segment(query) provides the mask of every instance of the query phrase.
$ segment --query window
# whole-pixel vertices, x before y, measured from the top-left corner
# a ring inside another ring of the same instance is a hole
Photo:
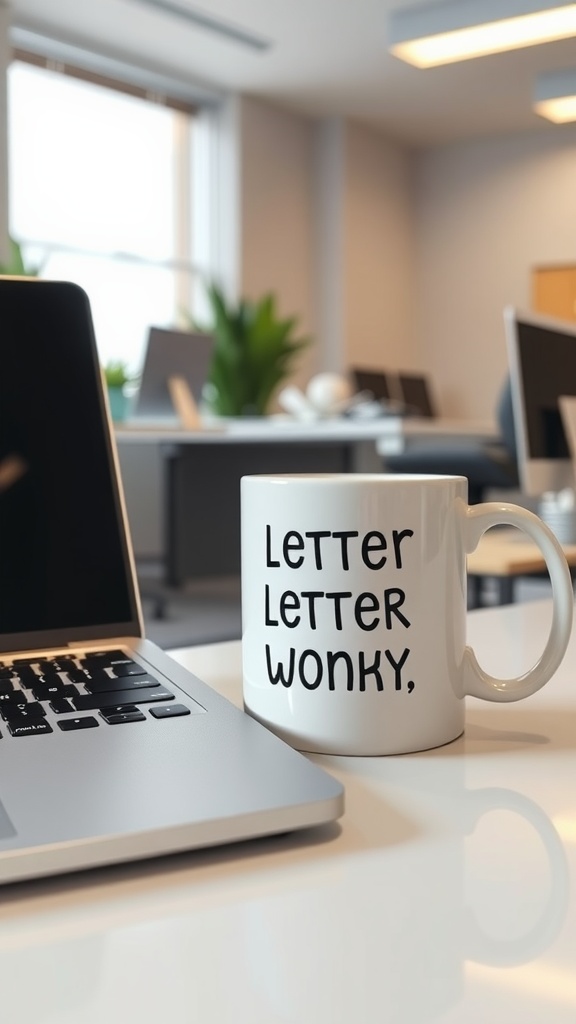
[[[181,324],[183,312],[193,313],[200,275],[194,264],[195,233],[206,231],[205,212],[196,227],[192,209],[198,198],[193,179],[195,146],[203,134],[191,113],[78,78],[16,59],[10,66],[8,75],[10,231],[22,246],[26,261],[40,267],[41,277],[73,280],[84,288],[90,297],[101,362],[123,358],[135,372],[140,368],[148,327]],[[203,197],[204,210],[210,206],[207,195]]]

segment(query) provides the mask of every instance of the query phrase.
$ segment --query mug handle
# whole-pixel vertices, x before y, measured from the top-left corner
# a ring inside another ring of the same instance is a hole
[[[465,694],[496,702],[513,702],[531,695],[541,688],[552,676],[562,661],[569,642],[573,620],[574,596],[569,568],[562,547],[549,527],[533,513],[514,504],[494,502],[466,507],[464,526],[464,546],[466,555],[475,549],[483,533],[494,525],[510,525],[518,528],[534,540],[542,553],[551,579],[553,599],[553,616],[550,632],[543,653],[532,668],[520,676],[504,679],[493,677],[481,668],[471,647],[466,647],[463,668],[463,689]]]

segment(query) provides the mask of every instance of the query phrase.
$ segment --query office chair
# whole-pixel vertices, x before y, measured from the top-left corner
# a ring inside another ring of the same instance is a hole
[[[399,373],[398,378],[402,398],[408,413],[424,417],[434,417],[436,413],[428,379],[422,375]]]
[[[502,387],[497,406],[497,419],[500,437],[493,441],[472,440],[468,441],[461,439],[454,441],[447,440],[422,442],[397,455],[386,457],[384,466],[389,473],[424,473],[458,475],[468,477],[469,504],[475,504],[485,500],[486,492],[493,488],[509,489],[519,486],[519,478],[510,381],[508,377]]]

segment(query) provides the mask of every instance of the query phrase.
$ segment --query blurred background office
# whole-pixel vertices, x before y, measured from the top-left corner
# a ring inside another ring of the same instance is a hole
[[[184,312],[202,318],[205,282],[216,278],[230,295],[256,298],[272,290],[284,315],[296,315],[302,332],[314,339],[299,362],[294,383],[302,384],[321,369],[347,373],[352,366],[428,375],[438,415],[495,421],[498,398],[507,370],[502,310],[508,304],[576,317],[576,125],[551,123],[534,112],[532,98],[537,77],[575,64],[571,38],[422,71],[388,53],[388,19],[391,11],[414,8],[413,0],[312,0],[266,4],[256,0],[172,0],[98,0],[15,0],[0,4],[0,235],[6,259],[8,232],[20,242],[26,261],[45,275],[75,279],[90,292],[102,359],[125,359],[137,370],[149,326],[178,326]],[[160,506],[134,518],[132,526],[138,556],[154,559],[162,544]],[[160,489],[160,463],[150,466],[150,453],[132,451],[122,464],[133,505],[156,472]]]

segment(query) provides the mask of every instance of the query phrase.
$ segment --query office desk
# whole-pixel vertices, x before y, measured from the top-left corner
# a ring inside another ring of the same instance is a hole
[[[160,445],[164,455],[164,542],[166,583],[178,587],[193,577],[238,574],[240,566],[240,478],[244,475],[258,473],[382,471],[386,455],[396,453],[416,440],[478,436],[494,437],[494,430],[490,424],[467,421],[437,420],[389,416],[367,421],[340,418],[303,422],[281,417],[242,418],[219,421],[210,429],[187,432],[176,429],[149,429],[133,426],[116,427],[118,445]]]
[[[318,830],[153,862],[4,889],[0,901],[0,997],[5,1024],[418,1024],[575,1024],[576,1006],[576,633],[563,665],[545,689],[519,704],[496,706],[470,698],[465,735],[448,746],[427,753],[386,758],[314,757],[346,785],[346,813],[339,823]],[[469,637],[486,667],[511,673],[528,666],[541,649],[551,607],[541,602],[473,612],[469,617]],[[239,642],[191,649],[176,655],[234,701],[241,702]]]
[[[480,580],[484,577],[489,577],[496,586],[498,604],[513,603],[515,593],[515,582],[523,576],[536,575],[547,575],[546,562],[538,546],[530,538],[513,528],[498,528],[489,531],[483,535],[477,547],[467,558],[467,574]],[[576,544],[562,544],[564,553],[573,577],[576,573]]]

